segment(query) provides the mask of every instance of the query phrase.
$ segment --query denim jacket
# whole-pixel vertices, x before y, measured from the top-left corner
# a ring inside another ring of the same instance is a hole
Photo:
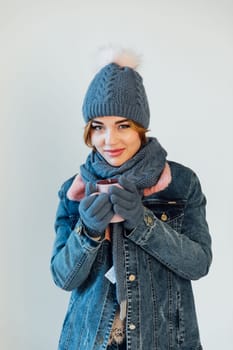
[[[192,170],[174,162],[169,162],[172,178],[170,185],[164,190],[143,198],[144,209],[144,220],[131,232],[124,235],[124,248],[125,264],[127,279],[126,283],[128,303],[126,326],[127,350],[202,350],[200,339],[191,284],[191,280],[196,280],[207,274],[212,259],[211,246],[211,240],[205,216],[205,208],[206,202],[198,178]],[[51,270],[55,283],[64,290],[72,292],[59,343],[59,350],[102,350],[106,349],[117,306],[115,286],[104,276],[112,266],[111,244],[108,240],[96,241],[91,238],[85,230],[79,217],[79,202],[68,200],[66,193],[72,182],[72,178],[64,183],[59,193],[60,201],[57,212],[55,225],[56,235],[51,262]]]

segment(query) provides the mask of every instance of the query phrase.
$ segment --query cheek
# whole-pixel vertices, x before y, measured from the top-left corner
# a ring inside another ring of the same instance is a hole
[[[98,137],[95,136],[97,135],[91,134],[90,139],[92,146],[94,146],[98,145]]]
[[[94,135],[90,138],[92,147],[93,147],[98,151],[99,151],[101,154],[102,150],[104,143],[103,138],[102,138],[98,135],[99,136]]]
[[[141,142],[135,142],[133,147],[132,148],[132,152],[137,153],[139,150],[141,146]]]
[[[140,135],[132,135],[135,137],[131,137],[129,140],[128,144],[132,146],[131,147],[133,150],[134,148],[137,153],[137,151],[141,146],[141,140],[139,136]]]

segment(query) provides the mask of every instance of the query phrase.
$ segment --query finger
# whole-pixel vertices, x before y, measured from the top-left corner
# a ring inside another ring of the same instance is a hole
[[[93,193],[97,192],[97,190],[96,185],[90,182],[87,182],[86,186],[85,191],[86,196],[88,196]]]
[[[102,193],[98,195],[97,195],[94,202],[92,204],[90,208],[89,213],[94,216],[97,216],[100,211],[102,216],[102,212],[106,213],[106,209],[111,208],[112,205],[109,198],[108,194]]]
[[[112,207],[108,209],[101,218],[98,218],[99,221],[102,221],[106,223],[109,223],[115,214]]]
[[[127,210],[133,209],[131,208],[134,207],[135,203],[135,197],[131,200],[127,197],[126,199],[113,194],[113,196],[112,194],[110,198],[112,205],[117,204]]]
[[[111,189],[109,191],[110,197],[112,202],[112,197],[113,195],[119,198],[120,199],[130,201],[130,202],[135,199],[135,192],[129,192],[128,190],[124,189],[114,186],[115,187],[111,187]]]
[[[84,199],[81,200],[80,205],[81,208],[86,211],[92,204],[95,200],[97,198],[98,194],[90,196],[84,198]]]
[[[125,189],[131,192],[135,192],[137,189],[135,184],[128,180],[125,176],[121,176],[119,179],[119,184]]]
[[[113,207],[114,213],[119,215],[126,220],[137,221],[141,216],[141,210],[138,206],[138,208],[133,208],[132,210],[126,209],[121,206],[117,204],[116,203]]]
[[[122,218],[126,220],[128,218],[129,214],[129,210],[126,209],[121,206],[117,205],[119,204],[114,204],[116,205],[113,205],[113,209],[115,214],[117,214],[122,217]]]

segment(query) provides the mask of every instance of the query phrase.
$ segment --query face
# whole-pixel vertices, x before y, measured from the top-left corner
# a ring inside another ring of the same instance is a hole
[[[91,133],[91,143],[110,165],[115,166],[120,166],[124,163],[130,159],[136,154],[139,149],[141,145],[141,140],[139,135],[137,131],[132,129],[129,120],[123,117],[113,116],[104,117],[98,117],[92,120]]]

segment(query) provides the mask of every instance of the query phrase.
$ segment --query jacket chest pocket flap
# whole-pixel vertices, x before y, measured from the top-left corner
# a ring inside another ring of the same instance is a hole
[[[167,200],[155,199],[152,198],[148,199],[144,199],[142,204],[152,211],[159,220],[169,225],[174,229],[179,232],[181,232],[181,227],[184,215],[184,209],[186,201],[187,200]]]

